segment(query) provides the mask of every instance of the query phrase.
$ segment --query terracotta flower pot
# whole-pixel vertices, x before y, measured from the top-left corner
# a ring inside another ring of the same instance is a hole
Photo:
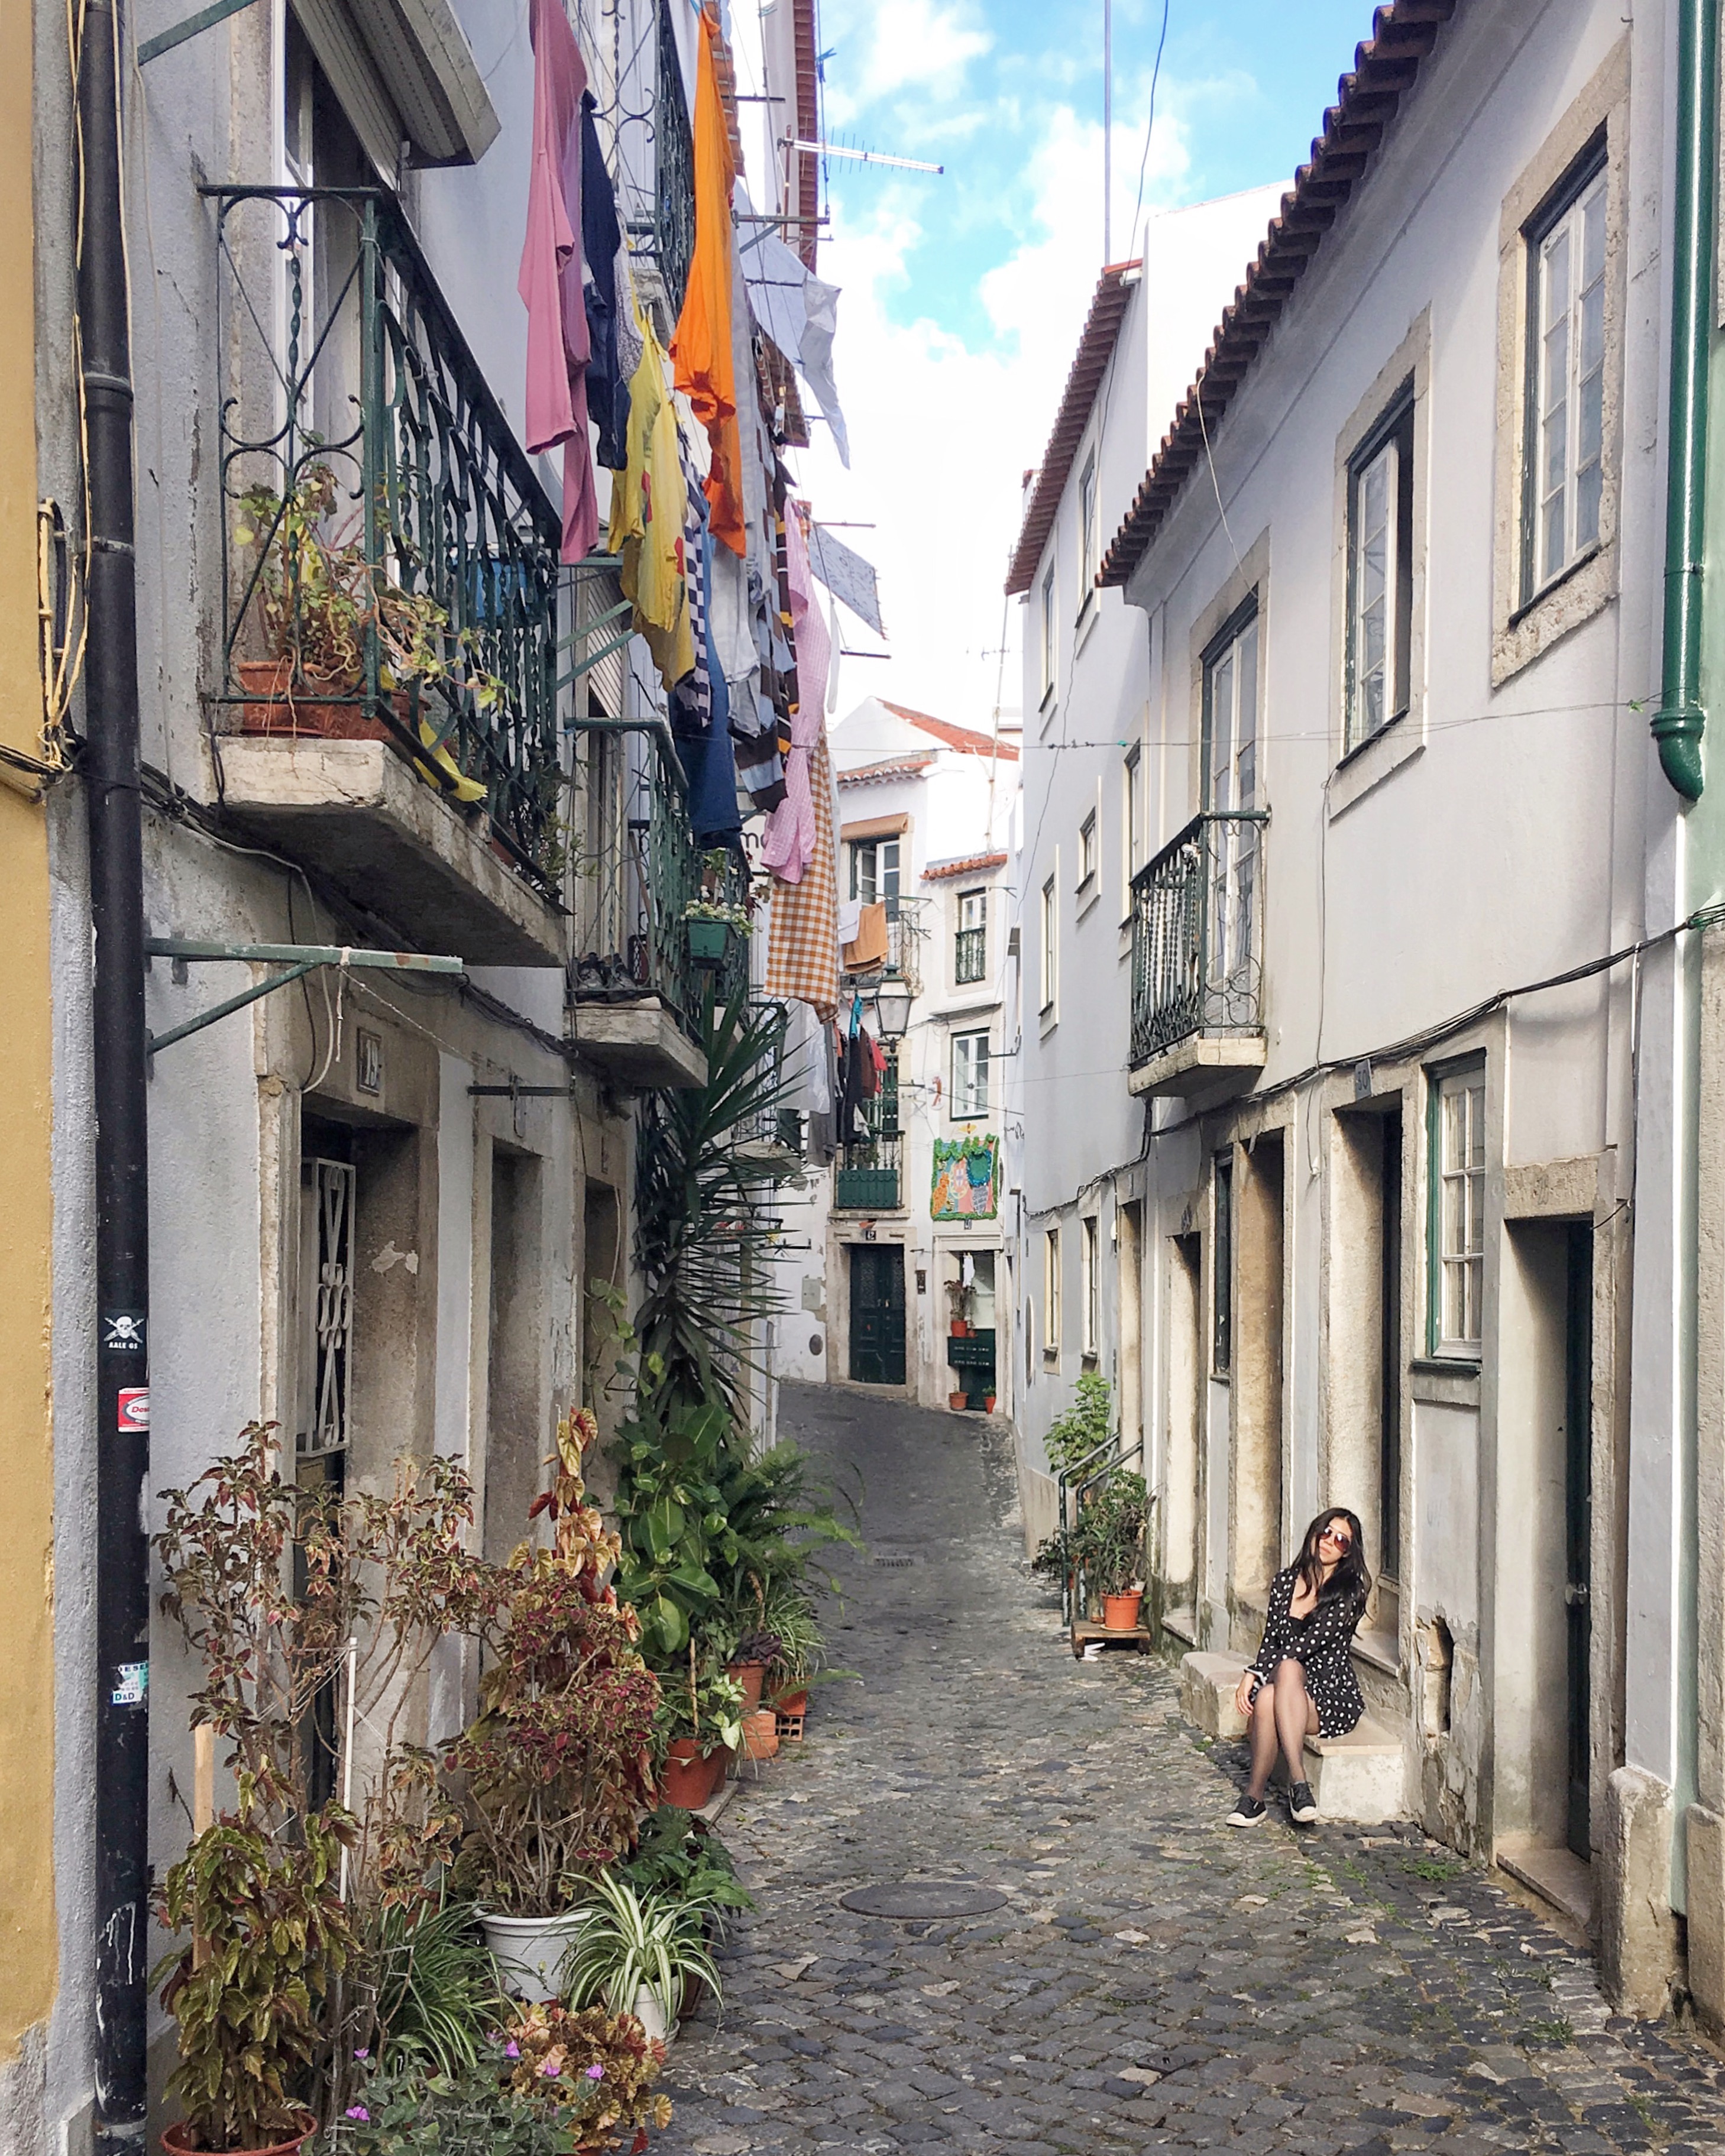
[[[726,1666],[726,1674],[742,1686],[744,1713],[759,1707],[768,1664],[759,1662],[733,1662]]]
[[[328,701],[354,694],[358,685],[350,680],[302,671],[299,685],[294,685],[291,661],[284,658],[264,661],[238,661],[235,669],[248,701],[242,706],[241,730],[245,734],[305,737],[333,739],[390,739],[387,728],[357,703]]]
[[[1103,1624],[1110,1630],[1128,1630],[1137,1629],[1142,1600],[1142,1590],[1102,1596]]]
[[[745,1745],[749,1757],[757,1760],[776,1757],[779,1748],[776,1714],[772,1707],[757,1708],[744,1717],[742,1724]]]
[[[685,1738],[672,1741],[660,1780],[660,1797],[662,1804],[697,1811],[711,1799],[722,1771],[722,1754],[703,1756],[697,1739]]]
[[[984,1412],[991,1414],[994,1412],[996,1404],[996,1394],[990,1393],[984,1395]]]
[[[294,2135],[276,2141],[257,2151],[223,2152],[222,2156],[295,2156],[316,2129],[317,2123],[313,2114],[303,2113],[306,2123]],[[186,2138],[186,2124],[182,2121],[163,2130],[161,2138],[162,2145],[170,2156],[195,2156],[191,2145]]]
[[[790,1717],[800,1717],[806,1713],[809,1692],[807,1686],[793,1690],[782,1691],[776,1694],[773,1703],[778,1714]]]
[[[960,1389],[948,1393],[948,1407],[952,1411],[962,1411],[968,1406],[968,1394]]]

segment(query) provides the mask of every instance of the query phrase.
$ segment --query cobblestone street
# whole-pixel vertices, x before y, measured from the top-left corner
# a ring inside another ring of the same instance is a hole
[[[675,2046],[669,2074],[677,2118],[659,2146],[696,2156],[803,2150],[1093,2152],[1218,2148],[1242,2151],[1725,2150],[1725,2067],[1697,2041],[1612,2019],[1594,1987],[1590,1963],[1503,1891],[1409,1829],[1232,1831],[1221,1823],[1244,1766],[1237,1747],[1204,1748],[1179,1720],[1173,1672],[1126,1655],[1075,1665],[1047,1598],[1021,1562],[1004,1448],[978,1424],[823,1390],[785,1389],[781,1427],[863,1478],[867,1556],[847,1558],[834,1657],[860,1676],[818,1691],[808,1739],[742,1788],[721,1829],[761,1903],[724,1953],[725,2011],[706,2005]],[[950,1922],[891,1922],[839,1906],[853,1889],[909,1880],[968,1881],[1004,1897],[991,1912]]]

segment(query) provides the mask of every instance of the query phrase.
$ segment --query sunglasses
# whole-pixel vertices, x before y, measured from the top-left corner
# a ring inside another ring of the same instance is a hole
[[[1332,1543],[1344,1550],[1353,1548],[1353,1539],[1352,1535],[1338,1533],[1328,1527],[1321,1532],[1319,1541]]]

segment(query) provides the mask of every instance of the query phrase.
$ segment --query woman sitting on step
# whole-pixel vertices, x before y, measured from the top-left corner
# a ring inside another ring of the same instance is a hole
[[[1318,1810],[1304,1776],[1303,1748],[1309,1733],[1336,1738],[1353,1729],[1364,1707],[1352,1664],[1352,1640],[1365,1609],[1371,1581],[1363,1553],[1360,1521],[1352,1511],[1334,1507],[1319,1514],[1308,1527],[1297,1561],[1276,1574],[1271,1585],[1263,1640],[1257,1656],[1243,1674],[1235,1695],[1235,1708],[1249,1722],[1252,1763],[1247,1791],[1228,1819],[1234,1827],[1254,1826],[1267,1815],[1264,1797],[1279,1747],[1287,1764],[1289,1818],[1301,1825],[1316,1820]]]

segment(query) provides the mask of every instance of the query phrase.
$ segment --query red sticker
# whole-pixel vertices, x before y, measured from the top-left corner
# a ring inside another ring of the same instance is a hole
[[[148,1430],[150,1424],[148,1387],[122,1389],[119,1391],[117,1403],[117,1426],[120,1431]]]

